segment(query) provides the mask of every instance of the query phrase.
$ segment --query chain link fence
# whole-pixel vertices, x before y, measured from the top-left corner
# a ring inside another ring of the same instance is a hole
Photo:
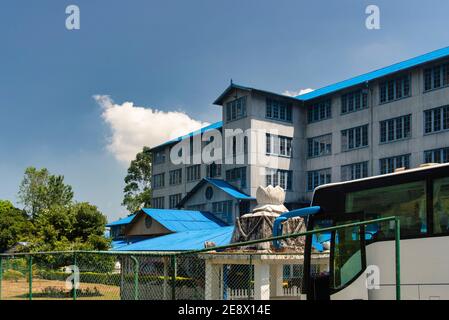
[[[101,299],[106,300],[168,300],[173,299],[196,300],[212,299],[227,300],[242,300],[259,299],[268,294],[272,298],[302,299],[303,256],[293,253],[261,253],[215,252],[183,254],[160,254],[152,252],[141,253],[87,252],[50,252],[29,254],[1,255],[0,266],[0,300],[32,299],[69,300]],[[327,270],[326,259],[319,260],[312,264],[313,273]],[[270,287],[269,292],[262,292],[266,286]]]

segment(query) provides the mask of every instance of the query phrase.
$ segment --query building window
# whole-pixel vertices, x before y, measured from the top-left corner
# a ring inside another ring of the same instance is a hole
[[[186,207],[187,210],[198,211],[206,211],[206,204],[197,204],[195,205],[190,205]]]
[[[152,199],[152,207],[156,209],[164,209],[165,203],[164,205],[165,199],[165,197],[156,197]]]
[[[182,169],[178,169],[174,170],[171,170],[169,173],[169,184],[172,185],[181,184],[182,182]]]
[[[424,235],[427,231],[429,225],[427,221],[427,202],[426,181],[417,181],[419,182],[404,183],[392,185],[385,185],[374,188],[359,190],[346,193],[345,208],[345,213],[360,212],[370,213],[370,217],[380,218],[394,216],[400,218],[400,234],[406,236],[417,236]],[[373,226],[377,240],[394,239],[395,234],[393,225],[389,223],[380,223]]]
[[[346,165],[341,167],[341,181],[346,181],[364,178],[369,176],[368,175],[368,162],[366,161],[367,162],[353,163],[355,164]]]
[[[431,150],[425,151],[424,154],[425,163],[448,163],[449,161],[449,147],[447,148],[442,148]]]
[[[158,151],[154,153],[154,164],[161,164],[165,162],[165,150],[161,151]]]
[[[328,134],[322,136],[311,138],[308,139],[308,157],[310,158],[323,156],[330,155],[332,152],[332,134]]]
[[[226,106],[226,119],[228,122],[231,121],[246,117],[246,96],[244,96],[227,103]]]
[[[411,115],[403,116],[391,119],[385,120],[380,122],[380,142],[382,143],[394,141],[404,139],[410,138],[411,134]]]
[[[283,136],[279,136],[271,134],[266,134],[266,154],[271,155],[283,156],[290,157],[292,156],[292,138],[287,137]]]
[[[182,198],[182,194],[174,194],[169,196],[169,208],[172,209],[176,208],[178,204],[181,200]]]
[[[393,173],[396,169],[405,167],[403,168],[409,169],[410,167],[410,154],[406,154],[408,155],[403,155],[386,158],[380,159],[380,174],[382,174]]]
[[[427,91],[444,87],[449,85],[449,62],[444,64],[435,66],[431,68],[426,68],[424,71],[424,90]]]
[[[364,109],[368,107],[368,101],[367,97],[368,95],[366,91],[364,90],[359,90],[352,92],[348,93],[341,96],[341,114],[345,114],[357,111]]]
[[[152,187],[153,189],[162,188],[165,186],[165,173],[160,173],[162,174],[157,174],[153,176],[152,183]]]
[[[279,100],[276,100],[268,98],[267,100],[266,98],[266,118],[271,119],[283,121],[292,122],[292,104],[287,103]]]
[[[346,151],[355,149],[368,146],[368,125],[363,125],[365,126],[361,126],[344,130],[341,131],[342,137],[341,145],[342,151]]]
[[[292,171],[288,170],[266,168],[266,186],[270,185],[275,186],[279,185],[281,187],[285,190],[292,190]]]
[[[331,170],[332,169],[329,168],[325,169],[307,172],[307,191],[311,192],[312,191],[317,187],[321,185],[326,184],[331,182]]]
[[[231,182],[236,181],[240,181],[240,186],[241,188],[245,188],[246,186],[246,167],[237,167],[239,168],[234,168],[226,171],[226,181]]]
[[[201,178],[201,166],[199,165],[195,165],[187,167],[186,168],[186,178],[187,182],[198,180]]]
[[[449,106],[440,107],[424,111],[424,129],[425,133],[431,133],[449,129]]]
[[[399,77],[382,82],[379,84],[380,92],[380,103],[384,103],[399,99],[410,96],[411,79],[410,75],[407,75]]]
[[[212,205],[212,213],[220,219],[230,225],[234,224],[233,223],[233,201],[229,200],[227,201],[213,202]]]
[[[222,165],[220,164],[212,163],[206,166],[206,173],[207,177],[212,178],[221,177]]]
[[[320,121],[325,120],[331,118],[331,100],[329,99],[316,104],[310,105],[308,108],[308,122],[311,123]]]

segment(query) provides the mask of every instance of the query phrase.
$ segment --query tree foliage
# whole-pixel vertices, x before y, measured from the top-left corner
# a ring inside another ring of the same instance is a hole
[[[26,213],[22,210],[15,208],[12,203],[8,201],[0,200],[0,253],[16,243],[20,241],[26,241],[33,232],[34,228],[33,224],[29,221]]]
[[[143,150],[136,155],[136,159],[132,160],[128,169],[125,179],[124,198],[122,203],[130,213],[133,213],[144,207],[151,207],[151,199],[152,195],[151,190],[152,164],[152,158],[150,150],[148,147],[144,147]]]
[[[19,192],[18,196],[26,211],[34,220],[43,210],[48,210],[52,206],[67,206],[71,204],[74,194],[71,186],[64,184],[64,176],[51,175],[47,169],[45,168],[39,170],[33,167],[30,167],[25,170],[25,174],[19,188]]]
[[[65,184],[63,176],[51,175],[47,169],[36,169],[32,167],[26,169],[23,181],[20,186],[19,197],[25,208],[24,210],[16,209],[11,202],[0,200],[0,253],[20,241],[29,243],[25,250],[30,251],[92,250],[108,250],[110,246],[110,240],[105,238],[104,234],[106,221],[106,217],[93,205],[86,202],[77,203],[72,201],[74,194],[70,185]]]

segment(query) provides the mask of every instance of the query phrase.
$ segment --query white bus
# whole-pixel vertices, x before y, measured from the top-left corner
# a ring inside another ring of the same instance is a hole
[[[346,182],[329,184],[318,187],[314,192],[312,206],[320,206],[322,211],[308,218],[308,230],[345,223],[355,222],[391,216],[400,217],[401,233],[400,249],[401,275],[401,298],[421,300],[436,299],[449,299],[449,164],[436,164],[389,174]],[[312,236],[307,236],[306,243],[304,273],[304,292],[309,299],[395,299],[395,272],[394,221],[361,227],[341,229],[328,234],[330,241],[329,272],[318,276],[311,274]],[[366,285],[367,269],[379,272],[373,275],[374,285],[370,288]]]

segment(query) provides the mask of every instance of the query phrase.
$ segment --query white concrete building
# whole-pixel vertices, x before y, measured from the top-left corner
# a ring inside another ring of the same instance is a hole
[[[171,164],[170,151],[179,140],[188,141],[185,137],[153,148],[153,208],[168,208],[180,206],[185,208],[210,211],[229,221],[251,209],[258,185],[281,185],[286,191],[286,206],[291,209],[308,204],[314,188],[320,184],[348,180],[391,172],[400,167],[415,167],[426,162],[449,162],[449,51],[448,47],[316,90],[297,97],[290,97],[262,90],[231,84],[213,103],[222,107],[222,121],[187,136],[196,136],[215,128],[224,133],[227,129],[266,130],[264,148],[256,149],[250,139],[246,139],[241,149],[236,142],[223,136],[222,145],[245,156],[244,164],[228,164],[229,157],[222,156],[222,164],[212,165]],[[207,183],[201,180],[206,177],[224,181],[222,187],[228,184],[242,194],[247,195],[248,199],[236,199],[232,193],[214,192],[212,196],[207,194]],[[248,163],[248,159],[256,155],[260,161]],[[212,142],[202,142],[204,147]],[[201,182],[202,187],[194,187]]]

